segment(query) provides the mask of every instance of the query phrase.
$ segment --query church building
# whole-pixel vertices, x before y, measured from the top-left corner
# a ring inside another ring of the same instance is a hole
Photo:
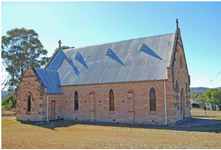
[[[166,125],[175,123],[191,117],[190,108],[190,77],[188,71],[180,29],[177,21],[175,33],[166,34],[127,40],[103,44],[60,50],[55,53],[44,69],[33,68],[30,64],[24,74],[16,91],[17,97],[17,101],[16,116],[17,120],[30,121],[70,120],[88,121],[95,122],[109,122]],[[61,43],[59,41],[59,48]]]

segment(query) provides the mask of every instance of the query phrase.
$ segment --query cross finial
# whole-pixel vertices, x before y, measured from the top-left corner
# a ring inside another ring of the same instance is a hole
[[[61,49],[61,42],[62,44],[61,40],[58,41],[59,45],[59,49]]]
[[[178,23],[179,23],[177,18],[176,20],[176,24],[178,29]]]

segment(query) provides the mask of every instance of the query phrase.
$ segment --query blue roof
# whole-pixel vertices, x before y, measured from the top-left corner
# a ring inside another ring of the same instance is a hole
[[[62,85],[60,84],[60,80],[58,74],[58,72],[56,71],[52,71],[41,69],[39,69],[35,68],[35,69],[37,73],[44,85],[45,86],[47,87],[47,94],[61,94],[63,93],[61,89],[58,86]]]

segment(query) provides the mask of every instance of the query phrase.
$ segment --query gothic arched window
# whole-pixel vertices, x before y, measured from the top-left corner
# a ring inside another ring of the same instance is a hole
[[[31,96],[29,94],[28,99],[28,111],[31,111]]]
[[[74,102],[74,110],[78,110],[78,93],[79,92],[75,91]]]
[[[114,111],[114,93],[112,89],[111,89],[109,93],[109,109],[110,111]]]
[[[154,88],[152,87],[150,90],[150,95],[149,93],[150,97],[150,111],[156,111],[156,92]]]

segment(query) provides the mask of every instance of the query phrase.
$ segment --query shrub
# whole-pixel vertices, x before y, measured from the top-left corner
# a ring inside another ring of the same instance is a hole
[[[15,95],[11,95],[6,98],[2,100],[2,109],[7,109],[16,108],[16,96]]]

